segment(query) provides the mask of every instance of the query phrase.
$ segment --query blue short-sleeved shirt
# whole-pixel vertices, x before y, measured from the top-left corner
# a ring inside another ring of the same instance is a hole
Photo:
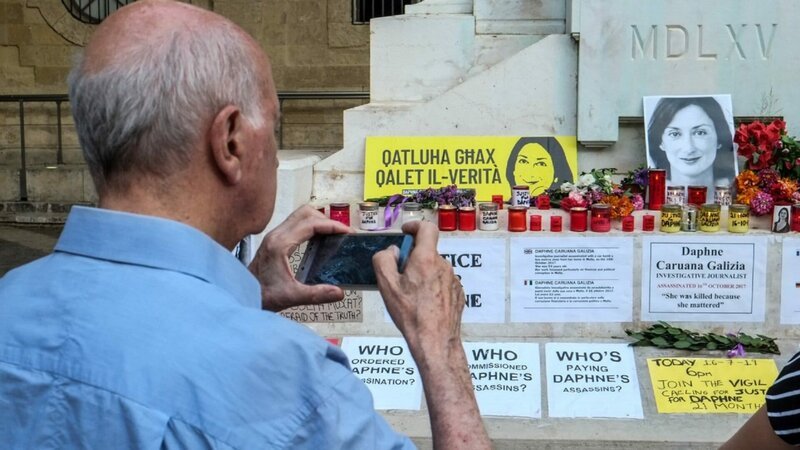
[[[228,251],[196,229],[169,220],[97,209],[74,207],[53,254],[12,271],[0,280],[0,438],[3,448],[63,449],[68,448],[192,448],[242,449],[247,448],[413,448],[409,439],[395,433],[373,409],[370,393],[350,371],[344,353],[303,326],[260,309],[260,284]]]

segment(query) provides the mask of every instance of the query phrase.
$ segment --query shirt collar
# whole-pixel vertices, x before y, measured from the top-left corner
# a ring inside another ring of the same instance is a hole
[[[55,247],[55,251],[74,254],[121,263],[138,265],[184,273],[218,286],[227,291],[240,303],[248,307],[261,308],[260,285],[253,275],[227,250],[201,231],[182,223],[162,218],[96,208],[74,206],[71,210],[63,231]]]

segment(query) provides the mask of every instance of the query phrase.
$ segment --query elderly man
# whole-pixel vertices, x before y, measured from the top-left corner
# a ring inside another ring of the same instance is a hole
[[[267,58],[247,34],[224,18],[180,2],[142,1],[121,9],[100,25],[69,78],[71,102],[81,144],[99,196],[99,209],[74,208],[53,254],[9,273],[0,282],[0,440],[3,448],[315,448],[399,448],[413,446],[406,437],[396,434],[373,409],[371,395],[349,370],[345,355],[306,328],[271,312],[295,305],[336,301],[344,295],[336,286],[303,286],[293,279],[287,260],[293,248],[316,233],[343,233],[349,230],[307,207],[297,211],[265,239],[249,272],[229,252],[243,236],[263,229],[273,211],[277,162],[274,129],[278,114],[276,94]],[[388,311],[407,340],[423,379],[435,446],[451,448],[488,447],[488,440],[477,410],[459,334],[464,295],[449,266],[436,253],[437,230],[428,223],[407,226],[418,242],[402,275],[397,272],[395,248],[379,253],[373,260]]]

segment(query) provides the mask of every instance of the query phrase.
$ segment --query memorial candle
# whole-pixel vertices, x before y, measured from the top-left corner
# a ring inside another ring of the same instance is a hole
[[[523,232],[527,230],[526,217],[528,208],[525,206],[521,206],[513,205],[508,208],[508,231],[517,232]]]
[[[632,216],[627,216],[622,218],[622,231],[625,232],[633,232],[634,230],[634,217]]]
[[[649,202],[648,206],[650,210],[660,210],[661,205],[664,204],[666,195],[666,171],[663,169],[649,169],[648,174],[648,188]]]
[[[438,208],[438,227],[440,231],[452,231],[456,230],[457,226],[456,211],[456,207],[452,205],[440,205]]]
[[[647,214],[643,216],[642,221],[642,230],[647,232],[652,231],[654,231],[655,225],[655,216],[653,215]]]
[[[542,227],[542,216],[540,215],[534,214],[529,217],[529,227],[530,231],[541,231]]]
[[[570,231],[577,232],[583,232],[587,231],[587,208],[579,207],[574,207],[570,209]]]
[[[331,220],[337,221],[345,225],[350,226],[350,207],[349,203],[331,203],[329,206],[329,212]]]
[[[553,232],[561,232],[562,230],[562,218],[563,217],[554,215],[550,217],[550,231]]]
[[[499,210],[503,210],[503,206],[504,200],[502,195],[492,195],[491,199],[493,204],[494,203],[497,205]]]
[[[800,232],[800,203],[794,203],[791,208],[791,216],[790,220],[791,224],[790,224],[792,232]]]
[[[591,231],[596,232],[609,232],[611,227],[611,209],[609,205],[603,204],[596,204],[591,206]]]
[[[458,211],[458,227],[460,231],[476,231],[476,211],[474,207],[460,207]]]
[[[687,203],[700,207],[704,204],[706,204],[707,190],[707,186],[689,186],[688,189]]]

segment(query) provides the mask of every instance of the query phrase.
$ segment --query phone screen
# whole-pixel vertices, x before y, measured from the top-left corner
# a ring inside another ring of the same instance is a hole
[[[404,260],[410,250],[412,240],[412,236],[401,234],[371,234],[362,234],[317,235],[310,240],[296,275],[297,279],[306,284],[328,284],[365,289],[375,289],[377,285],[377,280],[373,269],[372,258],[375,253],[394,245],[401,249],[401,256],[398,269],[402,271]]]

